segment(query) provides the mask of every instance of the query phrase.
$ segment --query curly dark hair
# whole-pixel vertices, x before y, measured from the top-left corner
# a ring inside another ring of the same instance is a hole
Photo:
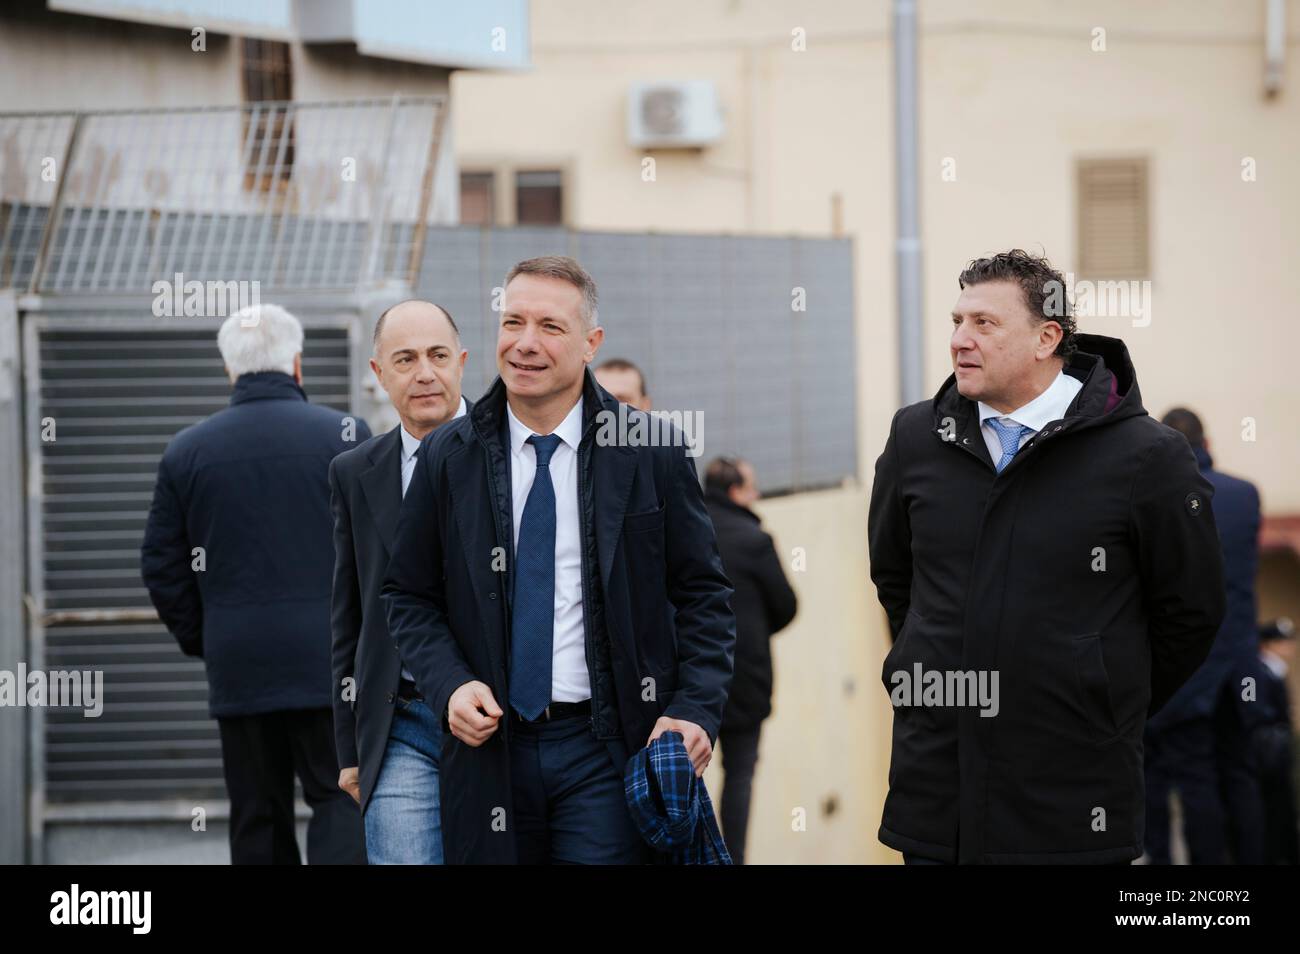
[[[961,288],[993,281],[1012,281],[1021,287],[1030,314],[1039,322],[1054,321],[1062,328],[1063,336],[1054,353],[1067,361],[1077,349],[1075,338],[1077,327],[1072,311],[1065,279],[1045,257],[1037,256],[1020,249],[1012,249],[989,257],[972,260],[961,273],[958,280]],[[1053,313],[1059,304],[1061,314]]]

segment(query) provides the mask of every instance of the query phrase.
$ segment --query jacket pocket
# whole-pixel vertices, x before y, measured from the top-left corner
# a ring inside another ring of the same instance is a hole
[[[655,510],[626,515],[624,519],[624,533],[629,534],[650,531],[662,530],[664,525],[665,509],[662,505]]]
[[[899,634],[885,657],[882,667],[882,681],[887,692],[892,692],[894,685],[890,678],[899,664],[908,665],[911,661],[907,653],[913,652],[916,640],[910,638],[917,626],[924,626],[925,619],[910,609]]]
[[[1089,733],[1095,746],[1110,745],[1119,735],[1110,696],[1110,680],[1105,665],[1101,634],[1096,632],[1076,636],[1072,641],[1076,693],[1079,705],[1089,724]]]

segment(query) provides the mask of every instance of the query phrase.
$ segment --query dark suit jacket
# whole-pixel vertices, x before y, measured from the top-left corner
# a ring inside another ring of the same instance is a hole
[[[293,378],[279,371],[241,375],[234,386],[229,407],[177,434],[162,456],[141,554],[141,574],[157,612],[185,653],[205,658],[211,716],[221,718],[330,706],[330,594],[332,567],[328,470],[331,459],[371,436],[364,420],[351,425],[343,412],[311,404]],[[196,572],[194,547],[203,547],[206,566]]]
[[[1213,470],[1213,461],[1205,447],[1194,447],[1193,452],[1201,473],[1214,488],[1213,512],[1223,554],[1226,612],[1209,655],[1205,661],[1162,710],[1150,718],[1149,731],[1157,732],[1195,718],[1209,719],[1232,672],[1251,663],[1257,655],[1257,621],[1255,583],[1257,572],[1261,509],[1259,493],[1253,483]]]
[[[335,563],[332,602],[334,727],[340,768],[358,766],[362,811],[372,794],[386,750],[402,663],[395,643],[390,637],[379,593],[391,552],[401,506],[401,424],[334,459],[329,471],[334,528]],[[351,693],[343,692],[346,679],[353,680]]]
[[[586,371],[584,387],[584,433],[578,453],[579,514],[582,527],[583,603],[593,694],[593,733],[622,742],[629,754],[644,746],[659,715],[695,722],[715,738],[731,680],[735,625],[728,601],[732,591],[723,571],[693,462],[681,446],[638,446],[596,439],[599,413],[618,414],[619,405]],[[476,679],[488,685],[502,708],[509,711],[509,601],[513,560],[494,560],[494,553],[513,554],[508,449],[501,440],[506,392],[499,378],[470,412],[427,437],[402,509],[394,553],[382,591],[392,635],[435,712],[445,714],[450,695],[462,684]],[[444,853],[447,863],[512,862],[516,859],[509,761],[509,717],[481,747],[470,747],[446,733],[440,766]]]

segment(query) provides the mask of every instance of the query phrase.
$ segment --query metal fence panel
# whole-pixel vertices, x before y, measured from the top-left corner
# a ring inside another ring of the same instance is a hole
[[[492,310],[493,293],[515,261],[542,254],[573,254],[596,279],[600,293],[599,318],[606,336],[596,363],[614,356],[630,359],[643,370],[655,409],[699,413],[703,420],[703,465],[712,455],[737,454],[753,461],[762,491],[772,494],[834,485],[857,474],[852,259],[848,240],[588,232],[538,228],[431,228],[416,293],[450,307],[471,353],[465,377],[466,394],[479,396],[496,376],[495,344],[498,315]]]

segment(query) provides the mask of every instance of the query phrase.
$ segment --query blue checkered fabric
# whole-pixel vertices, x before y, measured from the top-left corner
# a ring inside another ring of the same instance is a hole
[[[729,865],[733,863],[719,830],[711,802],[702,779],[697,778],[680,732],[668,731],[630,758],[625,769],[625,795],[631,815],[643,837],[655,850],[671,855],[671,864],[694,865]]]

